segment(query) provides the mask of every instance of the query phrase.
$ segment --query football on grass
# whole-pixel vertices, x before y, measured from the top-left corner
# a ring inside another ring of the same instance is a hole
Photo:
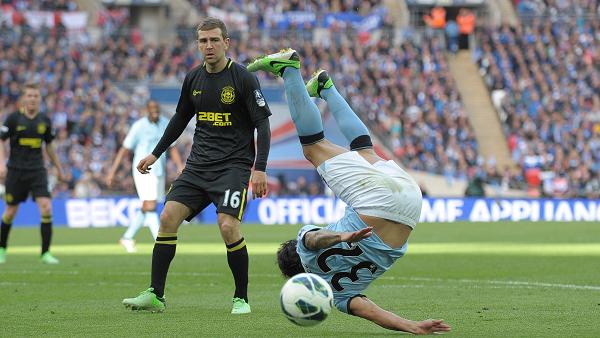
[[[281,290],[280,299],[281,308],[285,316],[294,323],[300,326],[314,326],[326,319],[327,315],[331,312],[333,300],[332,290],[328,283],[322,278],[314,274],[308,273],[303,273],[294,276],[287,281]]]

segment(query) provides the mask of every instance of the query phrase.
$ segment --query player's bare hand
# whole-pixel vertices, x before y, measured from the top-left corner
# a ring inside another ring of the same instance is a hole
[[[267,192],[267,176],[265,172],[255,170],[252,175],[252,183],[253,199],[258,198],[260,198],[266,196]]]
[[[7,169],[6,165],[0,165],[0,178],[5,178],[7,173]],[[0,146],[2,146],[1,143]]]
[[[150,172],[150,166],[155,163],[157,159],[153,154],[149,154],[149,155],[142,159],[138,164],[136,168],[141,174],[146,174]]]
[[[341,242],[353,243],[356,242],[360,241],[371,236],[372,234],[372,227],[367,227],[360,230],[353,232],[347,232],[341,233]]]
[[[110,173],[106,176],[105,183],[107,187],[111,187],[113,182],[114,176],[114,174]]]
[[[429,334],[447,332],[451,331],[451,327],[442,320],[438,320],[428,319],[420,322],[416,322],[416,326],[414,334],[422,334],[420,335]]]
[[[57,170],[57,180],[60,182],[65,182],[65,177],[62,171],[62,170],[58,169],[60,170]]]

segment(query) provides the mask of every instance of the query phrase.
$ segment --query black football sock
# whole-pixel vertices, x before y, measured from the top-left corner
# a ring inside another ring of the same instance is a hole
[[[165,233],[159,232],[155,242],[152,258],[151,286],[154,290],[155,295],[160,298],[164,296],[164,290],[169,267],[175,255],[177,240],[177,233]]]
[[[248,302],[247,290],[248,284],[248,275],[249,259],[245,240],[243,238],[236,242],[228,245],[227,246],[227,257],[228,263],[233,275],[235,283],[235,289],[234,298],[240,298]]]
[[[0,247],[2,248],[6,248],[7,246],[8,237],[12,226],[12,220],[7,220],[3,215],[0,227]]]
[[[42,255],[47,252],[49,251],[50,243],[51,245],[52,231],[52,216],[50,215],[42,215],[41,220],[41,229],[40,227],[42,242],[41,253]]]

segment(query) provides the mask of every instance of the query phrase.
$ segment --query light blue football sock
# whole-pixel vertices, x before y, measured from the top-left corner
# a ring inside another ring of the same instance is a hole
[[[368,147],[364,139],[370,136],[368,129],[337,90],[335,86],[331,86],[330,88],[321,90],[320,95],[323,99],[325,99],[333,116],[341,131],[351,145],[351,149],[353,143],[358,146],[358,149]],[[357,150],[355,146],[353,150]]]
[[[132,240],[135,236],[144,223],[145,217],[144,212],[143,214],[141,210],[138,210],[133,221],[129,224],[128,228],[125,233],[122,237],[123,239]]]
[[[292,67],[286,67],[283,73],[284,85],[291,117],[296,127],[301,143],[305,145],[314,143],[324,138],[323,133],[323,126],[320,112],[318,108],[309,96],[306,90],[304,82],[301,75],[300,70]]]
[[[146,224],[149,228],[151,232],[153,239],[157,240],[156,239],[158,235],[160,223],[159,222],[159,218],[156,212],[157,211],[147,211],[149,212],[145,212],[146,218]]]

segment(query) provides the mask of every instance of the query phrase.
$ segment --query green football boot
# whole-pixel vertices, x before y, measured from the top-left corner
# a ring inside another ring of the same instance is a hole
[[[155,295],[153,288],[149,288],[141,292],[137,297],[133,298],[129,298],[123,299],[122,304],[128,309],[135,311],[148,311],[153,313],[158,312],[163,312],[166,307],[166,302],[164,297],[160,298]]]
[[[285,67],[293,67],[299,70],[300,66],[300,62],[298,53],[294,50],[290,48],[284,49],[277,53],[261,57],[258,58],[251,63],[247,66],[247,70],[251,72],[255,72],[259,70],[263,70],[271,73],[277,76],[281,76]]]
[[[307,82],[306,86],[309,96],[314,97],[321,97],[320,94],[321,90],[330,88],[333,86],[333,82],[326,70],[320,69],[314,73],[311,79]]]
[[[4,264],[6,261],[6,249],[0,247],[0,264]]]
[[[239,298],[235,297],[237,298],[233,298],[233,307],[231,313],[234,314],[246,314],[251,313],[251,309],[249,305],[244,299]]]
[[[60,261],[49,252],[45,252],[41,257],[40,259],[41,263],[48,264],[59,264]]]

